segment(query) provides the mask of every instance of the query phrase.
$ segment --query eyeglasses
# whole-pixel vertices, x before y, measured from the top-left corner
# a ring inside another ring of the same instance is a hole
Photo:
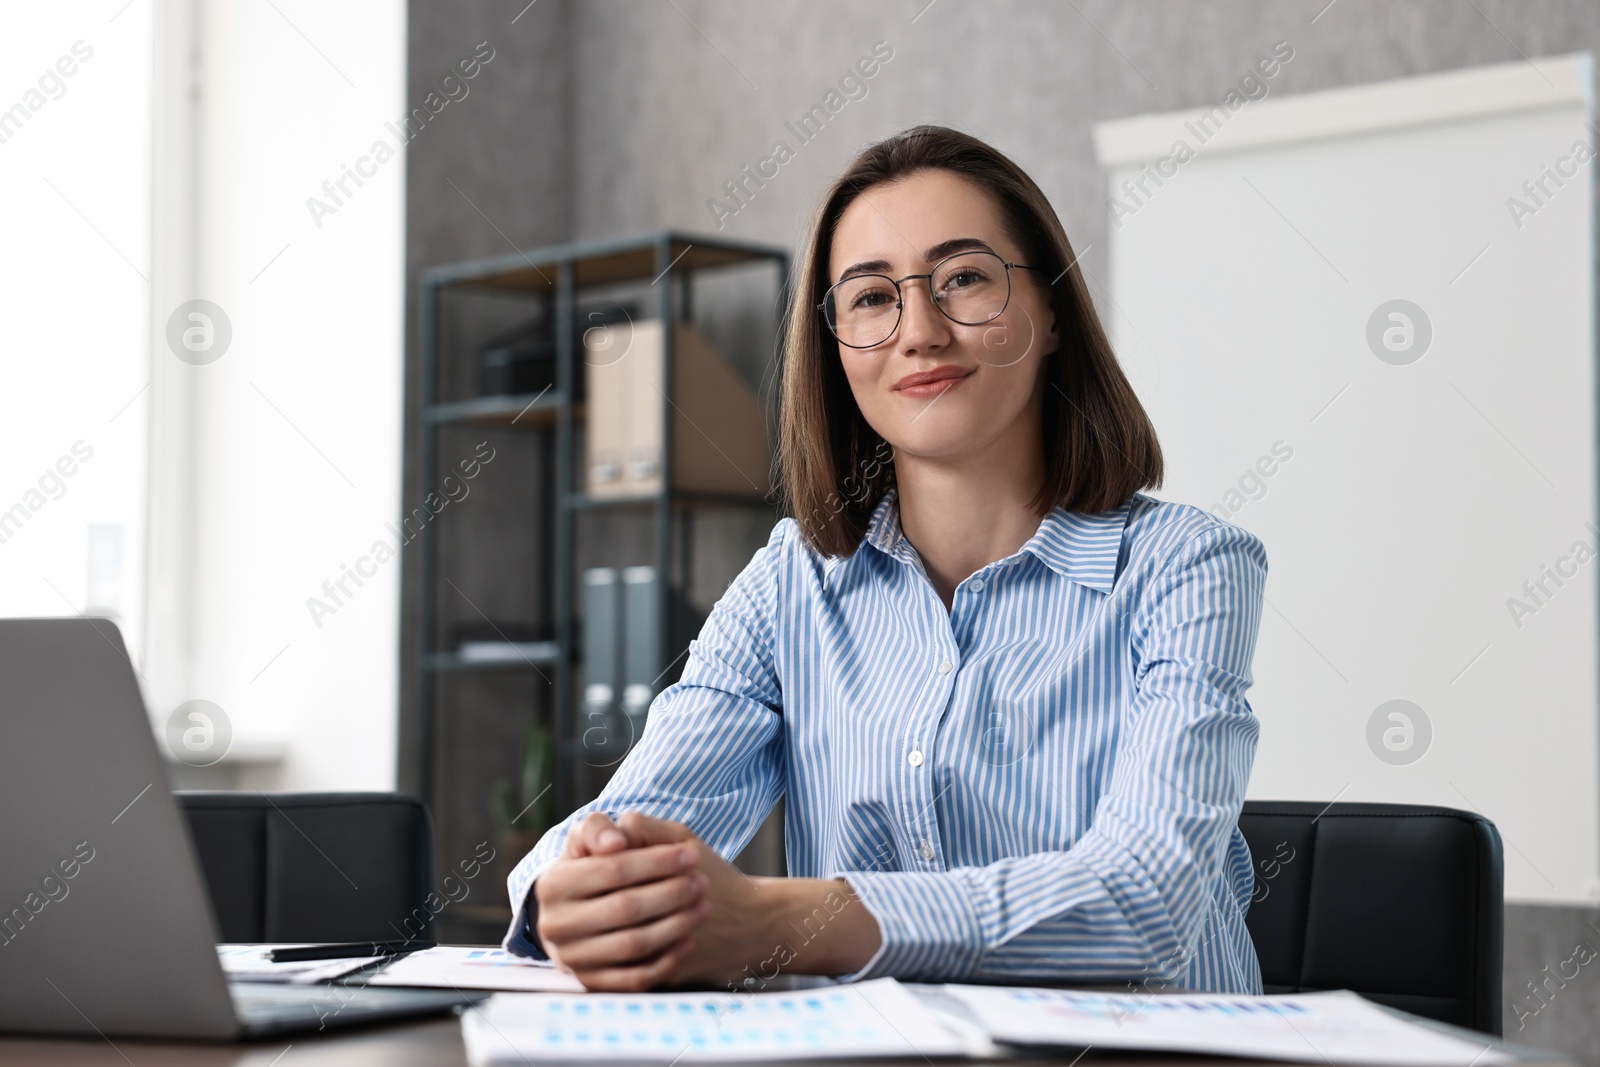
[[[897,280],[881,274],[863,274],[849,277],[830,287],[818,306],[837,341],[850,348],[870,348],[885,343],[897,329],[903,313],[904,295],[900,283],[920,278],[928,280],[933,303],[945,317],[961,325],[982,325],[1000,316],[1009,304],[1012,268],[1035,270],[1041,269],[1005,260],[991,252],[974,251],[955,254],[935,264],[930,273],[909,275]]]

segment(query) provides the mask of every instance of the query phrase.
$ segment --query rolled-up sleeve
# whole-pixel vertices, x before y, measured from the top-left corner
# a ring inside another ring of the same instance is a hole
[[[614,819],[630,809],[686,824],[711,847],[728,858],[738,855],[783,793],[781,687],[774,662],[773,621],[788,524],[780,523],[714,606],[698,636],[691,641],[682,677],[657,695],[650,708],[645,729],[600,795],[547,831],[507,878],[513,918],[502,944],[508,952],[543,959],[545,955],[535,934],[537,918],[532,885],[561,854],[570,831],[591,812],[600,811]]]
[[[1064,850],[1011,857],[985,866],[935,871],[839,871],[881,927],[883,942],[875,956],[849,980],[889,975],[930,980],[1051,976],[1072,980],[1142,978],[1193,956],[1215,901],[1226,897],[1227,852],[1244,797],[1260,728],[1245,697],[1259,628],[1267,569],[1265,549],[1256,537],[1232,524],[1215,523],[1190,537],[1141,588],[1129,584],[1134,603],[1116,604],[1122,585],[1111,591],[1105,609],[1127,611],[1132,694],[1121,720],[1110,787],[1099,799],[1086,832]]]

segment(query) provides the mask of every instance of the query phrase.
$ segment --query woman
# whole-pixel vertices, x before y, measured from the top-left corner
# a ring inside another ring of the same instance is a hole
[[[760,983],[779,972],[942,980],[1159,981],[1193,989],[1260,993],[1260,972],[1244,919],[1253,887],[1251,856],[1236,825],[1259,730],[1246,699],[1267,566],[1259,539],[1188,505],[1160,502],[1138,491],[1161,485],[1162,459],[1154,430],[1112,355],[1063,230],[1045,196],[1014,163],[984,143],[950,129],[922,125],[865,149],[823,198],[799,274],[784,347],[781,474],[789,512],[712,610],[678,681],[655,698],[644,734],[599,798],[547,833],[508,880],[517,915],[505,942],[510,951],[551,958],[593,989],[638,989],[688,981]],[[787,878],[748,878],[730,864],[781,795],[786,799]]]

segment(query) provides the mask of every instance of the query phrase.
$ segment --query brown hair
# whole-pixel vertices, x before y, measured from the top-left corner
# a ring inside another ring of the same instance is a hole
[[[786,511],[797,519],[807,543],[827,556],[849,556],[859,546],[872,513],[893,480],[892,448],[866,421],[855,402],[839,356],[839,346],[816,309],[828,287],[829,251],[837,222],[848,205],[869,186],[899,180],[923,169],[945,169],[969,180],[994,197],[1010,238],[1018,244],[1023,261],[1044,271],[1028,274],[1049,281],[1050,305],[1060,329],[1060,344],[1044,368],[1046,397],[1042,414],[1045,475],[1039,494],[1029,503],[1043,517],[1056,506],[1089,514],[1117,506],[1139,489],[1161,485],[1164,462],[1154,428],[1119,366],[1095,310],[1065,232],[1047,198],[1021,168],[987,143],[945,126],[918,125],[864,148],[830,187],[817,210],[796,278],[782,346],[779,475]]]

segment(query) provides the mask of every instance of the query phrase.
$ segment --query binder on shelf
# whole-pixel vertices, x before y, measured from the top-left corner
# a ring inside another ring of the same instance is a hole
[[[649,566],[630,566],[623,571],[623,622],[622,707],[624,712],[636,720],[643,719],[655,694],[655,684],[661,672],[660,605],[661,590],[656,568]]]
[[[597,567],[584,571],[583,662],[583,683],[579,727],[581,743],[586,747],[606,748],[620,690],[621,672],[621,630],[622,602],[618,571],[610,567]]]
[[[672,396],[673,487],[680,489],[762,498],[770,491],[770,451],[765,418],[757,395],[696,326],[679,323],[674,332]],[[637,496],[660,492],[662,472],[663,414],[663,345],[665,333],[660,320],[639,320],[628,326],[586,332],[584,356],[588,381],[587,447],[588,493],[600,497]]]
[[[653,698],[682,674],[683,656],[665,663],[660,625],[662,597],[669,597],[672,648],[682,648],[696,635],[706,619],[679,590],[665,588],[655,567],[643,565],[622,568],[600,567],[584,571],[583,661],[578,733],[582,747],[597,754],[630,747],[642,733]]]

